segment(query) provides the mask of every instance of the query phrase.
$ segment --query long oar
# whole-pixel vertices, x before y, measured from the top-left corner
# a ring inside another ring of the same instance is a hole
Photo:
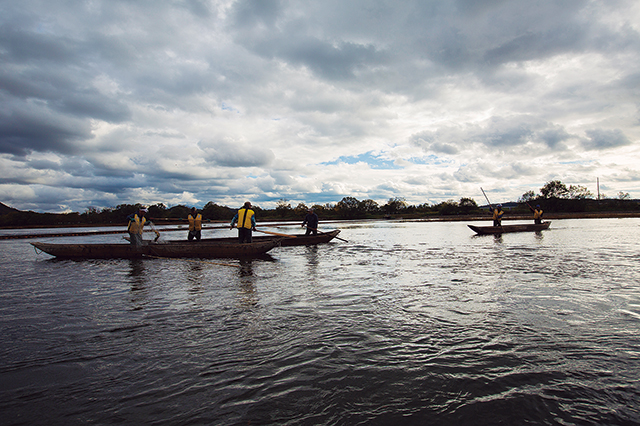
[[[326,234],[328,233],[318,230],[317,228],[307,227],[309,229],[314,230],[321,233],[322,234]],[[334,238],[335,238],[342,241],[347,242],[349,242],[348,241],[337,236],[334,236]]]
[[[154,222],[149,221],[149,225],[154,233],[156,234],[154,241],[156,241],[160,238],[160,234],[158,230],[155,227],[153,223]]]
[[[525,200],[525,202],[529,207],[531,210],[532,211],[535,213],[536,210],[527,202]],[[542,217],[539,218],[542,223]],[[534,217],[535,219],[535,215],[534,213]]]
[[[534,209],[526,200],[525,202],[529,208],[533,211],[534,211]]]
[[[493,211],[493,207],[486,194],[482,188],[481,186],[481,190],[486,199],[489,204],[490,207]]]
[[[296,236],[292,235],[278,233],[274,232],[266,231],[255,229],[256,232],[260,232],[263,233],[268,234],[285,237],[290,238],[297,238]]]

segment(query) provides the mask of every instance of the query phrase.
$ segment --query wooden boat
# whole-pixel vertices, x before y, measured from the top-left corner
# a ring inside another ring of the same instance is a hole
[[[478,234],[499,234],[513,232],[523,232],[540,231],[545,230],[549,228],[551,222],[546,221],[541,224],[529,224],[509,225],[505,225],[497,227],[491,226],[480,226],[468,225],[468,227]]]
[[[329,232],[320,232],[316,235],[292,234],[274,234],[277,236],[259,236],[253,235],[252,240],[254,242],[268,241],[274,239],[281,239],[280,246],[294,246],[313,245],[327,243],[336,238],[340,231],[341,230],[334,230]],[[200,240],[200,243],[224,242],[229,241],[237,241],[237,238],[232,238],[224,237],[222,238],[205,238]],[[181,243],[186,242],[183,240],[170,240],[169,243]]]
[[[83,258],[87,259],[104,258],[131,258],[154,257],[185,258],[238,258],[258,256],[267,252],[280,244],[283,238],[273,238],[263,241],[241,244],[235,239],[228,239],[224,241],[203,241],[199,242],[177,241],[165,243],[146,242],[141,246],[137,247],[130,244],[113,243],[67,244],[61,244],[37,242],[31,243],[35,248],[51,255],[63,258]]]
[[[323,232],[316,235],[294,234],[274,234],[277,236],[259,236],[253,235],[252,238],[253,243],[264,242],[275,240],[280,241],[280,246],[292,246],[315,245],[329,242],[336,237],[340,232],[340,230],[336,230],[329,232]],[[212,244],[223,243],[221,244],[237,243],[237,237],[221,237],[219,238],[205,238],[198,241],[189,242],[184,240],[170,240],[163,242],[163,245],[172,245],[191,244],[195,243],[202,244]]]
[[[328,232],[320,232],[316,235],[293,234],[289,237],[285,237],[281,242],[281,246],[292,246],[313,245],[327,243],[336,238],[340,231],[341,230],[335,230]],[[253,236],[253,241],[263,241],[274,238],[270,236]]]
[[[277,236],[259,236],[253,235],[251,240],[255,243],[269,241],[275,239],[281,240],[280,242],[280,246],[292,246],[313,245],[327,243],[336,238],[340,231],[341,230],[333,230],[335,231],[319,233],[316,235],[292,234],[274,234]],[[221,237],[219,238],[204,238],[199,241],[192,241],[201,244],[222,243],[237,242],[237,238],[233,237]],[[182,244],[189,243],[185,240],[169,240],[164,242],[164,244]],[[127,240],[128,240],[128,237],[123,237]]]

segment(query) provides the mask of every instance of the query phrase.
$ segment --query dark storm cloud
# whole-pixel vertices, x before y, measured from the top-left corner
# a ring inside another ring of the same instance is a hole
[[[58,162],[53,161],[49,160],[40,159],[36,160],[25,161],[25,165],[33,169],[40,170],[62,170],[62,164]]]
[[[567,149],[566,142],[572,139],[578,139],[578,136],[568,133],[563,127],[529,115],[523,116],[493,117],[487,122],[484,128],[476,132],[472,139],[483,144],[488,147],[499,149],[511,147],[515,148],[529,144],[543,144],[546,150],[561,151]]]
[[[41,100],[53,111],[69,114],[78,117],[86,117],[99,119],[109,122],[120,122],[128,119],[132,116],[128,107],[118,99],[113,99],[100,94],[96,89],[88,87],[78,87],[76,82],[65,76],[61,76],[50,70],[45,73],[40,70],[24,71],[13,73],[3,70],[0,74],[0,88],[17,99],[5,98],[4,101],[10,104],[20,101],[25,102],[35,100]]]
[[[79,142],[92,138],[89,123],[53,116],[45,111],[36,109],[31,111],[19,110],[7,112],[0,110],[0,153],[6,153],[14,155],[23,156],[33,151],[54,152],[65,154],[74,154],[79,152],[81,148]]]
[[[410,142],[428,152],[452,155],[467,152],[471,144],[480,144],[492,149],[499,150],[507,148],[516,148],[529,144],[544,144],[546,148],[561,151],[566,149],[565,142],[571,139],[578,139],[577,135],[571,135],[562,127],[527,115],[523,116],[492,117],[479,125],[461,128],[456,126],[444,126],[435,131],[424,131],[411,136]]]
[[[498,117],[493,117],[489,122],[487,128],[476,136],[481,142],[489,146],[498,147],[518,146],[526,143],[531,139],[534,133],[534,128],[527,120],[513,119]]]
[[[606,130],[608,129],[595,129],[586,131],[587,139],[583,140],[582,144],[585,149],[594,150],[601,150],[614,148],[631,144],[631,142],[620,129]]]
[[[5,63],[26,64],[39,64],[67,62],[77,59],[76,54],[78,47],[75,41],[62,37],[53,37],[49,34],[42,34],[13,27],[12,23],[6,23],[0,27],[0,56]]]
[[[425,131],[411,136],[411,142],[417,146],[421,147],[426,152],[431,152],[443,154],[453,155],[459,152],[458,148],[454,145],[448,142],[448,138],[444,135],[440,134],[436,132]]]
[[[30,169],[47,171],[52,172],[62,172],[76,178],[92,178],[90,186],[98,185],[105,187],[104,181],[109,180],[121,182],[129,179],[133,180],[135,173],[132,171],[125,171],[121,169],[106,169],[97,164],[87,160],[79,156],[71,156],[69,157],[63,156],[57,161],[46,159],[32,159],[16,158],[17,161],[21,160],[25,167]],[[85,179],[81,185],[88,185]],[[112,185],[118,186],[122,183],[113,183]],[[136,187],[140,183],[135,183]]]
[[[565,52],[582,51],[593,43],[593,31],[604,31],[600,26],[594,26],[583,13],[585,2],[578,0],[568,1],[552,1],[536,4],[529,2],[486,2],[491,5],[483,11],[486,20],[470,17],[469,21],[473,27],[469,33],[473,34],[478,28],[474,26],[479,23],[484,26],[482,33],[490,36],[483,45],[484,51],[481,62],[492,65],[540,59]]]
[[[564,129],[559,126],[554,126],[548,129],[543,129],[537,132],[538,138],[546,144],[550,148],[564,149],[567,146],[562,143],[570,139],[574,139],[577,137],[575,135],[571,135]]]
[[[259,55],[285,61],[294,65],[306,67],[324,78],[341,80],[354,78],[357,69],[370,67],[386,62],[389,56],[371,44],[337,39],[330,36],[322,38],[308,32],[307,23],[294,19],[290,22],[278,23],[279,18],[286,19],[287,9],[281,1],[266,1],[262,2],[240,1],[235,4],[235,14],[237,27],[233,29],[237,41]],[[339,10],[343,6],[336,6]]]
[[[635,36],[631,32],[625,36],[615,33],[592,21],[583,1],[552,1],[537,5],[524,1],[440,2],[434,1],[404,2],[393,7],[383,2],[358,1],[350,2],[311,2],[304,5],[278,1],[254,2],[245,0],[234,3],[234,26],[229,27],[236,41],[258,55],[305,67],[323,77],[336,80],[364,79],[364,71],[371,71],[365,81],[375,81],[391,88],[395,81],[389,78],[379,79],[383,74],[406,80],[421,74],[423,79],[432,76],[433,69],[416,74],[416,69],[407,70],[408,74],[395,74],[406,66],[412,67],[416,59],[424,58],[451,72],[476,72],[480,77],[510,63],[542,59],[565,53],[609,49],[612,42],[621,47]],[[307,15],[301,14],[299,8],[306,8]],[[482,77],[490,81],[489,74]]]
[[[459,12],[466,16],[476,16],[507,2],[512,0],[455,0],[455,4]]]
[[[348,42],[331,43],[329,41],[307,36],[296,37],[292,38],[283,34],[274,36],[274,38],[265,38],[261,37],[246,44],[253,52],[264,57],[282,60],[294,65],[306,67],[321,77],[340,80],[354,78],[359,69],[366,68],[387,62],[387,54],[370,45],[359,44]]]
[[[282,0],[263,0],[258,2],[249,0],[239,0],[234,5],[234,16],[236,25],[244,29],[251,29],[252,27],[261,26],[272,27],[275,23],[282,9]]]
[[[520,35],[509,40],[497,47],[487,51],[484,56],[484,60],[489,64],[500,64],[525,60],[538,59],[564,51],[571,49],[579,49],[585,35],[582,29],[576,28],[554,32],[542,33],[531,33]]]
[[[77,53],[81,50],[77,42],[66,38],[14,28],[11,22],[0,27],[0,59],[5,64],[0,71],[0,152],[23,156],[35,151],[74,154],[80,152],[83,141],[93,138],[89,118],[113,122],[120,122],[131,117],[130,109],[119,100],[105,96],[86,83],[93,76],[78,69],[84,67]]]
[[[305,65],[323,77],[331,79],[344,79],[354,77],[359,67],[368,67],[383,62],[384,55],[379,52],[371,45],[359,45],[351,43],[330,44],[324,41],[310,38],[296,41],[295,45],[281,46],[281,50],[274,53],[279,57],[283,58],[292,63]]]
[[[212,14],[211,5],[209,1],[199,0],[186,0],[185,3],[188,9],[197,17],[204,18],[202,19],[209,18]]]
[[[235,141],[221,141],[217,142],[207,141],[201,141],[198,145],[206,154],[206,160],[216,165],[226,167],[260,167],[267,166],[273,161],[275,157],[272,151],[264,147],[257,144],[249,144],[245,142]]]

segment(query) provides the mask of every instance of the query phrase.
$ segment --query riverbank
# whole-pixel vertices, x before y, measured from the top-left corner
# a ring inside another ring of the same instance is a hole
[[[563,219],[592,219],[615,218],[631,218],[640,217],[640,212],[581,212],[577,213],[544,213],[544,220]],[[407,218],[406,221],[431,221],[435,222],[456,221],[480,221],[484,220],[488,221],[492,220],[491,214],[483,215],[467,215],[441,216],[433,218]],[[532,220],[532,214],[511,214],[506,211],[502,221],[528,220]],[[395,220],[403,220],[405,219],[399,218]]]

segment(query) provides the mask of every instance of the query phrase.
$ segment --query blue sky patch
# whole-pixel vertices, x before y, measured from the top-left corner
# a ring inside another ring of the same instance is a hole
[[[402,169],[402,167],[396,165],[394,162],[384,158],[381,156],[376,156],[371,151],[355,156],[342,156],[337,159],[333,161],[329,162],[319,163],[322,165],[336,165],[340,163],[353,164],[361,162],[368,164],[372,169]]]

